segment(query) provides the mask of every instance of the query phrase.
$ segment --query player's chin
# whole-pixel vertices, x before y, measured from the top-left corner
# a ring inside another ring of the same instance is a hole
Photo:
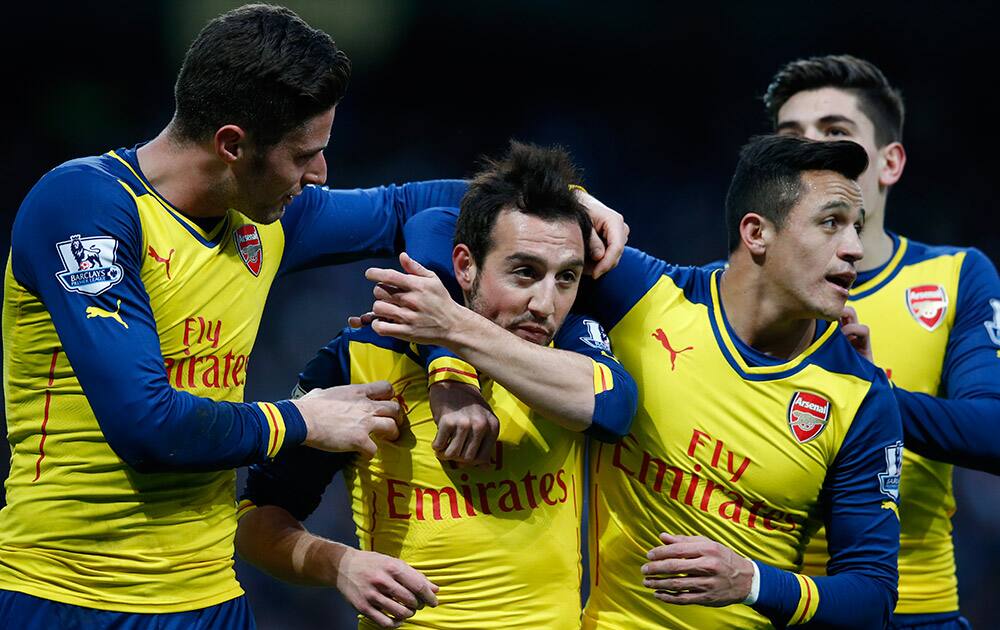
[[[833,296],[825,300],[823,304],[818,304],[814,305],[815,318],[829,321],[836,321],[840,319],[846,305],[847,299],[839,296]]]

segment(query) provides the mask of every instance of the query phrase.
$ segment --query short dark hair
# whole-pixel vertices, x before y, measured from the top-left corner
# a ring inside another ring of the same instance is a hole
[[[584,207],[577,200],[569,186],[580,181],[579,174],[566,150],[558,146],[546,147],[512,141],[507,154],[499,160],[484,158],[483,168],[471,180],[468,190],[462,199],[455,234],[455,244],[466,244],[476,265],[481,267],[486,257],[493,247],[493,228],[500,213],[506,210],[514,210],[550,221],[566,220],[576,222],[581,229],[585,251],[593,227]]]
[[[796,204],[803,191],[801,173],[808,171],[833,171],[855,181],[868,166],[867,153],[861,145],[851,141],[818,142],[785,135],[754,136],[741,150],[740,157],[726,197],[726,217],[729,251],[734,252],[741,241],[739,226],[742,219],[747,213],[756,213],[770,220],[780,229],[792,207]]]
[[[874,123],[876,144],[880,147],[902,139],[905,111],[901,92],[890,84],[880,69],[870,62],[848,55],[829,55],[796,60],[787,64],[777,72],[763,97],[766,109],[772,120],[772,125],[776,125],[779,110],[791,97],[799,92],[829,87],[845,90],[857,96],[859,109]]]
[[[179,138],[199,142],[226,124],[235,124],[245,129],[256,146],[264,148],[274,145],[287,133],[337,104],[345,94],[351,73],[351,62],[327,34],[311,27],[288,8],[251,3],[216,17],[206,25],[188,49],[175,86],[176,111],[174,121]]]

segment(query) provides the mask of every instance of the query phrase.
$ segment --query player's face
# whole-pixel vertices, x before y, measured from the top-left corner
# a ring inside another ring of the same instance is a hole
[[[857,97],[849,92],[834,87],[826,87],[821,89],[798,92],[787,101],[778,112],[776,132],[783,135],[791,135],[819,141],[851,140],[861,145],[868,155],[869,165],[858,181],[865,199],[870,201],[867,206],[870,211],[880,191],[879,175],[880,153],[875,137],[874,123],[859,109]]]
[[[781,229],[771,234],[766,253],[765,267],[772,285],[780,290],[785,308],[793,317],[837,320],[842,313],[851,287],[856,277],[855,264],[863,255],[860,232],[864,222],[864,213],[860,188],[857,183],[831,171],[809,171],[801,175],[803,189],[798,202],[789,212]]]
[[[251,156],[254,164],[240,179],[241,201],[237,208],[257,223],[268,224],[280,219],[286,206],[309,184],[321,185],[326,182],[327,168],[323,152],[329,141],[336,108],[331,109],[310,119],[284,136],[277,144],[267,149],[263,153]]]
[[[465,279],[459,271],[459,280],[467,294],[470,308],[527,341],[542,345],[548,344],[568,313],[575,299],[584,263],[584,245],[580,226],[574,221],[550,221],[516,211],[503,211],[497,219],[493,229],[493,247],[484,260],[481,268],[471,267],[471,276]]]

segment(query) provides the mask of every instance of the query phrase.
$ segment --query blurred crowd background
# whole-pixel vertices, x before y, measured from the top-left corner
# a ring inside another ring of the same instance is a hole
[[[479,156],[504,151],[509,138],[568,147],[585,173],[588,190],[627,216],[632,228],[631,244],[674,262],[702,263],[724,256],[723,201],[739,147],[749,136],[769,129],[760,98],[774,72],[785,62],[803,56],[847,52],[874,61],[903,92],[908,108],[904,141],[910,157],[902,181],[890,195],[887,226],[923,242],[978,246],[995,262],[1000,261],[1000,234],[992,220],[997,167],[995,98],[989,96],[998,50],[995,26],[1000,11],[988,2],[918,3],[889,0],[862,3],[734,2],[729,3],[355,0],[287,0],[310,24],[328,31],[353,60],[355,78],[337,114],[327,155],[330,186],[347,188],[471,174]],[[66,160],[150,140],[171,117],[173,81],[187,45],[208,19],[242,3],[230,0],[109,0],[100,2],[10,3],[0,21],[0,39],[6,88],[0,106],[5,115],[0,176],[0,249],[7,255],[11,222],[22,197],[43,173]],[[303,364],[355,314],[370,306],[370,289],[358,264],[298,274],[279,281],[271,295],[249,372],[248,400],[286,398]],[[1000,585],[999,480],[986,475],[958,470],[956,530],[962,609],[975,625],[993,627],[990,602]],[[334,590],[285,587],[238,560],[237,569],[262,628],[353,628],[353,613]],[[308,527],[331,537],[352,541],[353,531],[342,483],[336,482]],[[0,444],[0,477],[6,478],[6,441]]]

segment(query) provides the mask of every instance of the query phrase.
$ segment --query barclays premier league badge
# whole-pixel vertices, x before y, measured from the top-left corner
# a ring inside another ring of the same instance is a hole
[[[73,234],[68,241],[61,242],[56,245],[64,270],[55,275],[67,291],[96,296],[122,280],[123,268],[115,262],[118,243],[116,239],[111,237],[83,237]]]

